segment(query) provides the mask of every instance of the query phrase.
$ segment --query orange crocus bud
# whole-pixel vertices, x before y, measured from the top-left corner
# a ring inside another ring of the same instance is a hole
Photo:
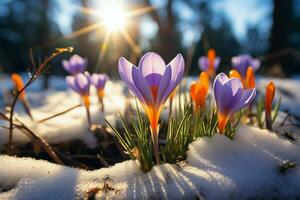
[[[267,129],[272,130],[272,119],[271,114],[272,110],[272,106],[275,94],[276,89],[274,84],[271,80],[271,82],[269,82],[266,88],[265,99],[265,113],[266,125]]]
[[[216,53],[214,49],[209,49],[207,55],[207,56],[209,63],[208,70],[207,70],[210,76],[213,77],[215,74],[215,63]]]
[[[244,88],[247,89],[251,89],[255,88],[255,76],[253,68],[250,65],[247,69],[246,76],[244,82]]]
[[[11,79],[15,87],[18,91],[21,91],[23,87],[24,87],[24,84],[22,79],[20,75],[16,73],[14,73],[11,75]],[[20,99],[22,99],[22,101],[25,97],[25,91],[22,91],[22,93],[20,95]]]
[[[209,76],[208,72],[202,72],[199,77],[198,81],[193,83],[192,84],[190,88],[190,95],[195,105],[195,111],[197,111],[205,106],[205,103],[209,88]]]
[[[215,50],[211,48],[211,49],[208,50],[207,56],[209,60],[212,60],[216,58],[216,54]]]
[[[233,69],[229,72],[229,78],[237,78],[242,81],[243,81],[241,76],[239,72],[237,70]]]

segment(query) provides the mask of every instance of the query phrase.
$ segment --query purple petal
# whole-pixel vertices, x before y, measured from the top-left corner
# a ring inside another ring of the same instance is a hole
[[[119,60],[118,65],[118,69],[121,79],[126,83],[129,88],[139,100],[145,103],[147,103],[146,102],[144,98],[137,87],[136,86],[133,80],[133,78],[132,73],[133,69],[137,70],[137,67],[135,66],[126,59],[123,57],[122,56]]]
[[[255,88],[253,89],[244,90],[241,99],[240,97],[240,101],[234,106],[232,110],[234,111],[232,112],[236,112],[241,109],[249,105],[254,99],[256,95],[256,90]]]
[[[220,57],[216,57],[214,61],[214,66],[215,70],[217,70],[219,66],[221,60]]]
[[[214,89],[214,94],[218,111],[222,113],[227,114],[231,113],[233,108],[239,101],[241,97],[242,93],[243,90],[242,85],[240,80],[235,78],[229,79],[228,78],[226,74],[222,73],[220,73],[215,79],[213,87]]]
[[[164,61],[161,57],[161,56],[153,52],[147,52],[141,59],[141,60],[139,64],[139,69],[141,70],[143,77],[145,77],[149,85],[150,86],[154,85],[158,86],[161,78],[164,73],[166,66]],[[153,74],[158,74],[155,76],[150,76],[150,77],[148,76]]]
[[[253,67],[254,71],[257,71],[259,68],[261,64],[260,60],[258,59],[253,59],[252,61],[252,65],[251,66]]]
[[[207,71],[209,67],[209,62],[207,57],[205,56],[203,56],[199,58],[198,63],[199,66],[202,71]]]
[[[142,71],[140,68],[133,68],[132,73],[132,75],[135,87],[138,89],[140,93],[143,97],[146,103],[149,104],[154,105],[154,99],[152,93],[152,92],[149,85],[147,81],[143,76]]]
[[[168,87],[165,92],[165,93],[162,98],[162,101],[166,101],[168,97],[173,91],[177,86],[182,79],[184,72],[185,64],[183,56],[180,54],[179,54],[167,65],[167,69],[169,66],[171,69],[172,74],[171,75],[171,79]]]
[[[168,89],[171,79],[172,75],[172,71],[171,67],[167,67],[163,76],[161,79],[161,81],[159,87],[157,101],[157,106],[159,106],[158,104],[164,100],[163,97],[167,92],[165,91]]]
[[[81,95],[89,95],[90,82],[88,77],[81,73],[74,76],[67,76],[66,79],[68,86],[73,90]]]
[[[109,78],[108,77],[106,74],[93,74],[91,77],[91,83],[98,89],[104,89],[106,82]]]

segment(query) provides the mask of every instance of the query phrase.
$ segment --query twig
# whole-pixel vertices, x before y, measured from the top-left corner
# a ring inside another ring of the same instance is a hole
[[[19,120],[17,119],[18,124],[14,123],[13,124],[14,128],[15,127],[27,135],[32,141],[37,143],[43,147],[43,148],[56,163],[60,164],[64,164],[57,155],[49,144],[43,139],[38,136],[23,123]],[[2,113],[0,113],[0,114],[5,120],[9,121],[9,118],[5,115]]]
[[[63,111],[59,113],[53,115],[49,117],[39,120],[38,123],[42,123],[49,120],[59,116],[67,113],[79,107],[81,107],[81,104],[77,104],[79,105],[74,106]]]
[[[12,149],[12,145],[13,129],[13,118],[15,106],[21,93],[37,79],[41,74],[49,62],[54,58],[60,54],[64,52],[72,52],[73,50],[73,48],[71,47],[69,48],[62,48],[56,49],[52,55],[44,60],[33,74],[28,81],[21,90],[17,91],[17,92],[10,107],[10,110],[9,125],[10,123],[8,148],[7,150],[8,154],[10,154]]]

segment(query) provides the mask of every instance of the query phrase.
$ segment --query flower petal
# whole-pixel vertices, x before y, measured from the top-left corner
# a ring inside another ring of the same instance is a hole
[[[184,74],[184,70],[185,64],[183,56],[180,54],[179,54],[166,66],[170,68],[171,68],[171,79],[168,87],[165,92],[165,93],[162,98],[162,101],[166,101],[168,97],[173,91],[177,86],[182,79],[182,78]]]
[[[248,89],[243,91],[242,97],[241,97],[239,102],[233,107],[233,112],[236,112],[241,109],[249,105],[254,99],[256,95],[256,90],[255,88],[253,89]]]
[[[209,67],[209,61],[207,57],[205,56],[201,56],[198,61],[198,64],[201,70],[203,71],[207,71]]]
[[[142,74],[146,79],[149,85],[150,86],[154,85],[158,86],[161,78],[165,71],[166,66],[164,61],[161,57],[161,56],[153,52],[148,52],[142,57],[139,63],[139,67],[142,73]],[[158,74],[155,76],[147,77],[152,74]]]
[[[123,57],[122,56],[119,60],[118,65],[118,69],[121,79],[126,83],[129,88],[139,100],[145,103],[147,103],[146,102],[144,98],[137,87],[136,86],[133,80],[133,78],[132,73],[133,69],[137,70],[137,67],[136,67],[125,58]]]

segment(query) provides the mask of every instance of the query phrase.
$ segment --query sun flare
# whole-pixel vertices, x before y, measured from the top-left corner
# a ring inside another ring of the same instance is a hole
[[[113,1],[102,5],[104,6],[102,6],[100,9],[100,16],[101,20],[106,27],[109,31],[115,31],[122,30],[126,24],[127,12],[123,5],[119,2]]]

